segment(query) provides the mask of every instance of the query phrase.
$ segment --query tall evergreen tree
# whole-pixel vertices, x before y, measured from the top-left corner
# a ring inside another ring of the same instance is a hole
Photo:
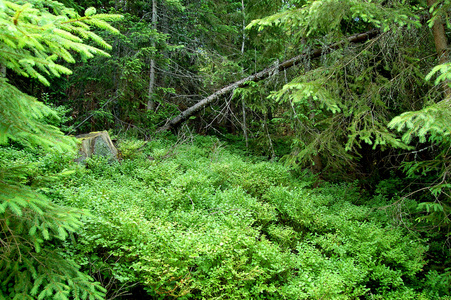
[[[389,147],[409,148],[388,129],[387,124],[392,118],[412,105],[408,94],[418,87],[407,83],[414,82],[423,87],[424,83],[425,65],[415,63],[423,58],[411,52],[407,45],[412,44],[421,49],[416,34],[424,35],[424,30],[419,29],[419,18],[410,5],[405,5],[400,1],[324,1],[318,0],[301,3],[295,1],[279,13],[263,19],[254,21],[248,26],[261,30],[267,27],[281,27],[286,32],[294,36],[294,47],[301,51],[309,52],[313,49],[323,49],[320,60],[310,60],[301,65],[297,76],[269,97],[277,102],[288,106],[287,111],[292,110],[290,124],[295,130],[294,150],[290,159],[291,163],[302,164],[310,162],[316,165],[321,164],[325,170],[355,174],[357,172],[372,173],[371,169],[359,169],[358,159],[370,159],[361,165],[372,166],[379,158],[371,156]],[[343,41],[344,37],[369,30],[378,30],[381,34],[364,45],[350,45]],[[337,42],[343,44],[338,48],[329,46]]]

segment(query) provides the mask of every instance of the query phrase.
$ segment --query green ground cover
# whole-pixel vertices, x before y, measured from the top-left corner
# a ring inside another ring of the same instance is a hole
[[[56,239],[48,241],[61,255],[78,263],[82,271],[91,276],[107,290],[106,299],[388,299],[445,299],[450,287],[437,271],[427,271],[427,241],[394,221],[390,208],[388,199],[380,193],[369,197],[355,185],[322,183],[313,189],[315,179],[307,172],[299,174],[279,163],[266,161],[246,155],[214,137],[195,136],[181,144],[173,138],[157,139],[147,143],[135,140],[123,140],[118,144],[124,156],[120,162],[111,164],[101,157],[93,157],[82,167],[72,162],[72,157],[58,154],[39,155],[10,147],[0,148],[0,155],[3,161],[29,164],[26,181],[57,204],[85,210],[80,229],[62,242]],[[43,182],[40,177],[62,173]]]

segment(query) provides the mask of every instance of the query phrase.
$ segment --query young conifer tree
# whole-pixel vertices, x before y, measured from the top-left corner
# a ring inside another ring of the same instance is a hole
[[[75,63],[74,53],[78,53],[83,61],[97,54],[109,55],[102,50],[84,43],[83,40],[91,40],[106,50],[111,47],[91,30],[97,28],[117,32],[108,22],[121,17],[117,15],[96,14],[95,8],[88,8],[83,17],[58,2],[50,0],[0,0],[0,65],[2,72],[0,79],[0,144],[4,145],[14,141],[29,147],[39,147],[48,151],[59,152],[75,151],[75,143],[73,138],[67,137],[57,128],[42,122],[43,117],[56,114],[50,108],[11,85],[5,77],[5,72],[13,71],[23,76],[37,79],[45,85],[49,85],[48,76],[58,77],[63,74],[71,74],[70,70],[59,63],[63,61]],[[65,240],[70,232],[76,231],[81,225],[80,218],[82,211],[56,205],[26,184],[26,172],[27,166],[14,164],[0,157],[0,299],[103,299],[105,290],[85,274],[79,271],[78,266],[72,261],[62,258],[56,245],[58,240]]]

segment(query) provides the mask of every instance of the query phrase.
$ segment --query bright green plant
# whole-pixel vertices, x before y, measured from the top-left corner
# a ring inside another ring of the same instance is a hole
[[[105,290],[80,270],[76,263],[69,259],[63,259],[61,255],[60,241],[64,240],[81,226],[80,217],[84,214],[81,210],[57,205],[51,202],[30,183],[30,173],[33,173],[33,166],[0,157],[0,240],[2,245],[0,252],[0,299],[102,299]],[[8,1],[0,0],[0,65],[3,71],[13,71],[20,75],[37,79],[42,83],[48,85],[47,76],[59,76],[63,74],[71,74],[70,70],[58,63],[58,58],[70,62],[75,62],[72,52],[78,52],[84,60],[96,54],[107,55],[104,51],[83,43],[83,39],[90,39],[106,49],[110,46],[90,30],[90,26],[115,31],[106,21],[119,18],[113,15],[95,15],[95,9],[86,9],[85,16],[81,16],[57,2],[44,0],[28,1]],[[30,148],[40,148],[53,153],[63,152],[74,153],[75,142],[72,138],[66,137],[56,127],[46,124],[43,118],[47,116],[58,116],[50,108],[11,85],[5,77],[3,72],[0,82],[0,144],[4,145],[12,141]]]
[[[121,158],[126,159],[130,159],[137,158],[142,154],[142,150],[146,147],[147,142],[139,140],[123,140],[119,142],[118,148],[120,152]]]
[[[421,274],[427,249],[422,240],[400,227],[392,226],[386,214],[367,206],[358,206],[353,203],[362,202],[360,192],[355,185],[325,185],[317,189],[306,188],[311,183],[295,178],[286,167],[278,163],[262,162],[254,163],[252,158],[230,153],[229,145],[210,137],[192,137],[189,143],[173,145],[167,141],[149,141],[153,155],[160,152],[168,154],[152,160],[144,156],[133,159],[124,159],[121,164],[110,164],[99,160],[86,171],[71,175],[53,186],[53,193],[59,193],[60,203],[89,210],[92,214],[84,220],[84,226],[77,236],[77,242],[69,246],[76,260],[99,281],[112,284],[108,285],[107,297],[112,297],[120,292],[132,293],[136,283],[152,297],[159,299],[313,299],[336,299],[394,299],[406,294],[406,299],[415,299],[424,286],[412,284]],[[431,274],[428,287],[440,284],[441,277]],[[445,292],[439,291],[437,298]]]

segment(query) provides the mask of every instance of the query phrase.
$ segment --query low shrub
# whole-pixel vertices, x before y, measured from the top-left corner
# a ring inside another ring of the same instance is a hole
[[[185,144],[151,141],[144,150],[145,155],[134,156],[131,152],[121,163],[111,164],[97,157],[87,161],[85,169],[72,165],[72,172],[48,187],[54,201],[91,212],[82,219],[84,226],[64,247],[86,272],[104,285],[110,298],[133,293],[135,285],[142,287],[152,299],[420,299],[438,299],[449,292],[444,274],[431,272],[421,279],[427,248],[421,238],[401,227],[394,226],[387,215],[374,208],[375,201],[365,201],[355,184],[323,184],[321,188],[311,189],[308,183],[296,177],[282,164],[267,162],[254,163],[228,151],[226,146],[215,139],[202,137]],[[39,162],[47,166],[44,170],[57,170],[60,162],[44,158]],[[1,154],[28,160],[33,158],[7,148]],[[372,205],[355,205],[366,202]]]

